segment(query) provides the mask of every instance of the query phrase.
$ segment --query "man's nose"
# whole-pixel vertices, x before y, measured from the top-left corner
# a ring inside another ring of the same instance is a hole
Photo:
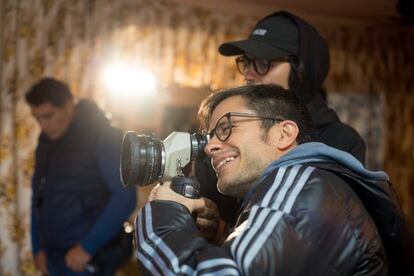
[[[222,142],[217,139],[217,137],[213,136],[215,137],[211,138],[207,145],[205,146],[204,150],[209,157],[211,157],[213,156],[215,152],[220,151],[224,147]]]
[[[39,121],[39,125],[40,127],[42,132],[46,131],[48,129],[48,125],[49,125],[47,121],[45,120],[39,120],[38,123]]]

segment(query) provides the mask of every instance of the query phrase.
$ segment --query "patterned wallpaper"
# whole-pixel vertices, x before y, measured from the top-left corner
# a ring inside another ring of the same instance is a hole
[[[68,82],[78,98],[83,97],[93,98],[103,107],[114,108],[101,80],[102,68],[107,64],[116,60],[123,60],[137,66],[145,66],[154,72],[162,85],[177,85],[195,87],[223,88],[241,84],[242,80],[235,70],[232,59],[222,57],[217,54],[217,47],[221,42],[245,37],[257,18],[216,13],[201,9],[175,5],[157,0],[3,0],[2,5],[1,43],[0,138],[0,256],[0,275],[35,275],[30,248],[29,225],[31,186],[30,179],[33,167],[33,153],[39,131],[23,99],[24,92],[40,77],[50,75]],[[332,58],[332,68],[326,85],[328,91],[337,91],[328,95],[329,101],[342,117],[362,133],[368,143],[370,167],[387,169],[403,202],[405,212],[413,219],[412,187],[414,183],[413,167],[414,87],[413,73],[414,59],[414,32],[412,28],[379,26],[374,27],[318,26],[329,42]]]
[[[328,105],[335,110],[342,121],[346,122],[355,128],[367,144],[366,167],[372,170],[384,170],[384,118],[383,120],[385,96],[381,93],[368,93],[334,92],[328,94]]]

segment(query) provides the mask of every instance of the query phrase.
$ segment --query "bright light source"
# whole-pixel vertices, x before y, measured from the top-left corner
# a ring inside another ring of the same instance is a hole
[[[104,82],[106,86],[114,95],[121,96],[133,96],[139,94],[146,94],[144,95],[153,94],[155,91],[156,83],[154,75],[148,71],[143,69],[124,64],[115,64],[107,67],[104,73]]]

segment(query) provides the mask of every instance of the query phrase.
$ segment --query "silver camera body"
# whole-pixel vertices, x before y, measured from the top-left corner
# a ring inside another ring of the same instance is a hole
[[[172,132],[166,139],[162,141],[151,135],[138,135],[134,132],[130,131],[125,134],[122,142],[120,171],[121,175],[121,179],[124,186],[130,186],[134,185],[143,186],[158,182],[168,181],[177,176],[183,175],[182,168],[194,160],[204,155],[204,148],[208,141],[206,136],[200,133],[192,134],[185,132]]]

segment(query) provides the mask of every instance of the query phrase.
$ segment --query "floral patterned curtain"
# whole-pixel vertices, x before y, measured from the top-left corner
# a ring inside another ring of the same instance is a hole
[[[368,146],[368,165],[376,169],[381,168],[387,172],[396,190],[405,213],[408,217],[410,224],[414,227],[414,83],[414,26],[378,26],[363,27],[352,27],[329,28],[322,25],[321,29],[330,44],[331,60],[332,66],[326,84],[328,91],[353,91],[353,97],[365,98],[364,103],[359,102],[360,109],[356,112],[355,107],[359,105],[357,100],[347,112],[350,119],[349,123],[355,127],[363,136]],[[355,112],[366,116],[355,116]],[[350,98],[341,104],[346,105]],[[379,159],[383,165],[378,166]]]
[[[217,54],[217,46],[224,41],[245,37],[257,19],[250,16],[221,14],[202,9],[176,5],[159,0],[3,0],[1,9],[0,42],[1,47],[0,76],[0,206],[0,275],[31,275],[35,273],[30,248],[30,214],[31,176],[34,162],[33,155],[39,130],[31,116],[23,97],[26,90],[42,76],[53,76],[69,83],[77,98],[86,97],[94,99],[103,107],[109,109],[114,108],[101,80],[102,68],[114,60],[126,60],[132,64],[149,68],[163,85],[179,85],[193,87],[223,88],[242,84],[242,80],[236,72],[232,59],[222,57]],[[369,135],[373,139],[383,140],[382,144],[369,143],[369,148],[374,152],[381,152],[373,160],[383,160],[383,167],[389,172],[402,200],[406,213],[413,218],[412,188],[414,180],[413,171],[413,150],[414,104],[413,95],[414,31],[410,28],[380,26],[359,28],[335,26],[318,26],[329,42],[332,56],[332,68],[327,84],[330,99],[335,108],[343,111],[343,117],[356,127],[364,129],[367,116],[376,123]],[[364,116],[350,116],[344,104],[369,98],[373,105],[363,105],[361,109],[369,109]],[[380,109],[371,107],[381,105]]]

